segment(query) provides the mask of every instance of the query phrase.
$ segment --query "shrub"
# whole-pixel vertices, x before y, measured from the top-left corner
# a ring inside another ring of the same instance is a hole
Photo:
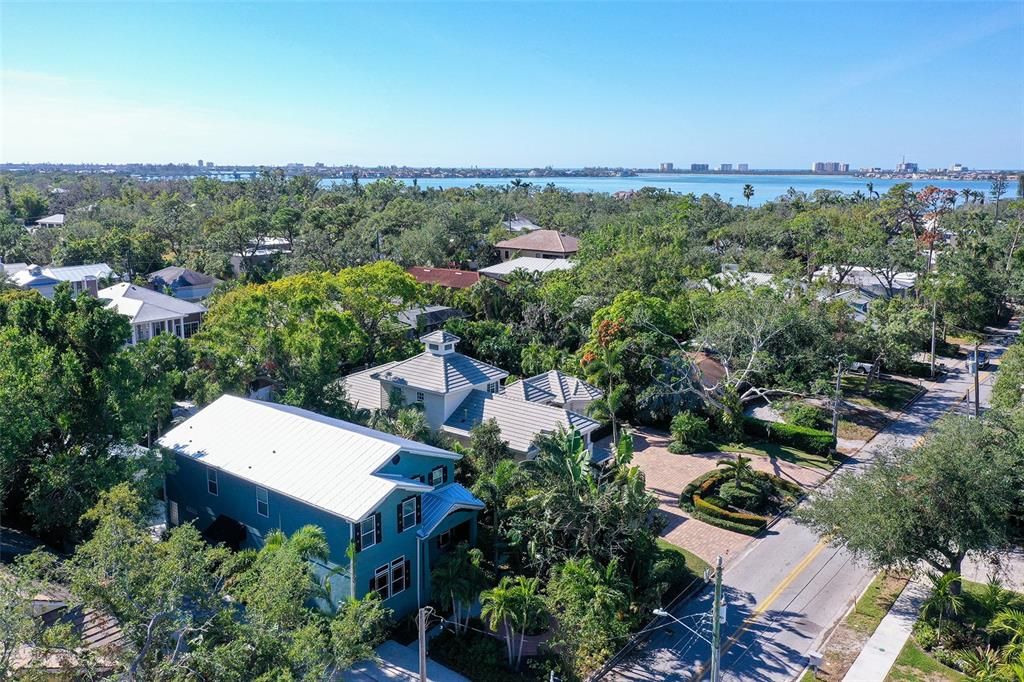
[[[694,452],[702,447],[707,441],[709,433],[709,428],[706,420],[688,411],[683,411],[676,414],[671,423],[672,442],[669,447],[670,451],[678,454]]]
[[[759,438],[764,438],[772,442],[796,448],[813,454],[826,455],[835,447],[836,442],[830,432],[788,424],[768,421],[747,417],[744,421],[744,429],[747,434]]]
[[[927,651],[935,647],[939,639],[937,631],[931,624],[919,619],[915,624],[913,629],[915,638],[920,647]]]
[[[830,423],[830,419],[826,412],[820,408],[806,403],[798,402],[794,402],[785,407],[782,413],[787,424],[807,428],[819,430],[824,430]]]
[[[753,512],[762,512],[767,502],[769,494],[761,480],[750,481],[743,481],[738,484],[733,479],[722,484],[718,489],[717,496],[725,502],[726,506],[742,509]]]
[[[716,470],[712,470],[698,477],[685,486],[680,495],[679,506],[686,511],[693,511],[693,498],[694,494],[700,492],[703,497],[723,476],[723,472]]]
[[[742,525],[747,526],[755,527],[759,529],[765,525],[768,520],[764,517],[753,514],[738,512],[733,512],[723,509],[712,504],[700,497],[694,497],[694,501],[695,509],[699,512],[715,518],[728,521]]]
[[[746,525],[725,519],[715,517],[696,510],[693,514],[695,518],[716,527],[752,536],[757,534],[762,530],[763,526],[752,526]]]

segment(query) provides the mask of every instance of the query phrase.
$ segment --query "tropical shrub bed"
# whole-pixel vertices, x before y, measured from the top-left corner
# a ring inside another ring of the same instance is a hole
[[[972,679],[1012,680],[1024,669],[1024,595],[1003,589],[998,580],[983,584],[964,581],[954,572],[938,577],[932,577],[932,593],[922,606],[920,618],[914,626],[914,639],[920,648],[936,661],[966,674]],[[962,591],[958,594],[954,586],[958,581],[962,583]]]
[[[685,487],[680,498],[680,507],[699,519],[717,527],[754,536],[765,527],[771,518],[793,504],[803,490],[798,486],[768,473],[752,470],[749,458],[741,456],[734,460],[724,459],[719,462],[720,468],[700,476]]]
[[[672,439],[668,447],[669,451],[675,454],[684,454],[696,452],[707,445],[710,433],[710,429],[707,419],[688,411],[681,411],[673,417],[670,428]]]
[[[815,454],[826,455],[835,448],[836,442],[830,432],[796,425],[767,421],[751,417],[745,417],[743,424],[745,433],[750,436],[789,446]]]

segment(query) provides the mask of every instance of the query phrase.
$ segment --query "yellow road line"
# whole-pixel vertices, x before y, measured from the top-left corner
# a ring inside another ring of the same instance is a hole
[[[757,606],[743,622],[737,630],[727,641],[721,650],[720,659],[738,640],[763,613],[770,608],[773,603],[828,545],[824,542],[819,542],[778,584]],[[695,680],[701,680],[708,665],[706,662],[698,669]]]

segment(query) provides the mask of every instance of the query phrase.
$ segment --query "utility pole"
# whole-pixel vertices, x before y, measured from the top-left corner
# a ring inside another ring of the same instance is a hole
[[[419,659],[419,678],[420,682],[428,682],[426,658],[427,653],[426,626],[426,622],[429,615],[433,610],[430,606],[420,608],[417,616]]]
[[[980,365],[979,356],[980,340],[975,342],[974,357],[974,383],[975,399],[974,414],[975,418],[978,418],[980,414],[980,396],[979,387]]]
[[[832,419],[832,435],[833,439],[837,438],[838,432],[839,411],[841,400],[841,382],[844,363],[841,359],[837,367],[837,376],[835,390],[835,394],[832,403],[833,412]]]
[[[936,329],[937,299],[933,298],[931,318],[931,337],[930,370],[930,376],[933,380],[935,379],[936,337]]]
[[[723,563],[722,557],[718,555],[715,577],[714,601],[712,615],[713,621],[711,651],[711,682],[720,682],[721,626],[722,606],[722,585]]]

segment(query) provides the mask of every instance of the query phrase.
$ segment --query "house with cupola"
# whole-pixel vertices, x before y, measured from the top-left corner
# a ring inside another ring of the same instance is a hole
[[[584,414],[590,403],[602,397],[601,391],[577,378],[557,372],[543,374],[504,386],[508,371],[457,352],[458,337],[441,329],[419,338],[424,345],[424,352],[405,360],[387,363],[345,376],[342,381],[348,399],[361,409],[376,410],[387,408],[397,397],[404,405],[417,404],[422,406],[427,422],[434,431],[444,433],[466,444],[473,428],[485,421],[495,420],[503,438],[517,457],[530,458],[536,454],[536,440],[538,436],[564,430],[580,432],[588,451],[593,449],[591,436],[601,425]]]

